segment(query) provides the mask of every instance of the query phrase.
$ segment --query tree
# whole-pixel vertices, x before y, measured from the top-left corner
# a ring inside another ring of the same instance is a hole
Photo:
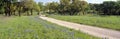
[[[119,15],[119,12],[118,14],[119,11],[119,7],[120,9],[119,4],[119,3],[112,1],[105,1],[102,5],[101,3],[103,13],[106,15]]]
[[[4,7],[3,0],[0,0],[0,14],[3,14],[4,12]]]
[[[22,2],[18,2],[16,3],[18,14],[20,17],[21,15],[21,13],[23,9],[23,3]]]
[[[115,7],[117,8],[115,8],[116,10],[117,15],[120,15],[120,0],[118,0]]]
[[[91,5],[92,10],[98,11],[95,13],[98,13],[104,15],[120,15],[120,2],[118,0],[117,2],[113,1],[105,1],[101,4],[91,4],[92,6]]]
[[[48,14],[53,14],[54,12],[58,12],[58,5],[60,5],[56,2],[51,2],[53,3],[48,3],[46,4],[46,8],[50,13]]]
[[[4,12],[4,7],[2,6],[0,6],[0,14],[3,14]]]
[[[70,0],[60,0],[59,11],[58,10],[59,13],[64,15],[67,14],[68,14],[69,4],[70,6]]]
[[[38,4],[34,4],[35,7],[34,8],[35,11],[37,11],[38,16],[42,8],[42,5],[41,7],[39,2]]]
[[[10,6],[10,13],[14,15],[15,15],[15,12],[17,7],[13,2]]]
[[[23,2],[23,7],[26,12],[27,10],[27,15],[31,15],[29,13],[30,10],[32,16],[33,12],[33,10],[35,2],[32,0],[21,0],[22,4]]]
[[[75,15],[79,13],[79,12],[83,12],[84,15],[85,11],[85,9],[86,11],[88,7],[88,3],[84,1],[78,0],[60,0],[60,4],[56,3],[52,2],[54,3],[50,3],[51,9],[54,10],[58,10],[55,12],[57,12],[63,15],[67,14],[71,15]]]
[[[88,3],[84,1],[80,1],[81,3],[81,12],[82,10],[84,16],[85,13],[88,9],[89,8]]]
[[[0,3],[1,6],[0,7],[2,9],[0,9],[3,14],[5,12],[6,17],[7,16],[11,16],[11,13],[13,9],[11,6],[13,6],[13,4],[18,0],[1,0]],[[12,9],[12,10],[11,11],[11,9]]]
[[[5,15],[8,16],[6,15],[11,16],[11,12],[13,11],[11,11],[12,7],[11,9],[12,3],[14,3],[18,0],[4,0],[3,3],[4,3],[5,11]]]
[[[38,3],[37,7],[38,5],[42,12],[44,10],[44,6],[42,2],[38,2]]]
[[[6,16],[16,15],[16,11],[18,11],[17,15],[18,14],[20,17],[22,13],[27,12],[27,15],[30,15],[31,14],[32,15],[34,10],[39,11],[40,11],[40,9],[38,5],[37,3],[36,3],[32,0],[0,0],[0,14],[5,13]],[[35,9],[35,8],[39,8],[39,9]],[[29,10],[31,13],[29,14]],[[34,7],[35,6],[37,7]]]
[[[78,13],[81,12],[84,14],[85,14],[85,9],[86,11],[88,7],[88,3],[84,1],[76,0],[72,0],[72,2],[71,7],[72,5],[71,9],[72,13],[71,14],[73,15]]]

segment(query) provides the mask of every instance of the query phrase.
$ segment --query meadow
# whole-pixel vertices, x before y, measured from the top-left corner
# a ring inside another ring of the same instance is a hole
[[[120,16],[106,16],[92,15],[87,15],[83,16],[85,15],[79,16],[67,16],[55,15],[51,15],[48,17],[50,17],[61,20],[72,22],[80,24],[89,25],[96,27],[99,27],[111,29],[120,31]]]
[[[75,31],[75,30],[60,26],[46,21],[41,19],[36,16],[26,16],[16,17],[18,16],[6,17],[0,16],[0,39],[100,39],[96,37],[93,37],[93,36],[77,31]]]

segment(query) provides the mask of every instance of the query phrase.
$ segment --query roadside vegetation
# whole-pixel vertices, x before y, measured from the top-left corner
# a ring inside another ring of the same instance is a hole
[[[39,17],[31,16],[25,16],[19,17],[14,16],[7,18],[8,17],[5,18],[4,16],[4,19],[0,17],[0,39],[99,39],[99,38],[91,36],[87,34],[77,31],[63,27],[49,22],[43,20],[38,18]]]
[[[119,19],[120,21],[120,16],[101,16],[95,15],[97,16],[90,15],[76,16],[68,16],[54,15],[50,15],[52,16],[48,16],[50,17],[61,20],[63,20],[67,21],[81,24],[90,25],[97,27],[107,28],[120,31],[120,24],[119,26],[120,22]]]
[[[36,2],[33,0],[0,0],[0,39],[98,39],[98,38],[82,33],[74,30],[63,27],[61,27],[57,25],[51,23],[43,20],[42,19],[38,19],[38,18],[33,16],[38,15],[43,15],[47,14],[47,16],[52,15],[54,16],[50,16],[50,17],[62,20],[73,22],[81,24],[93,25],[94,26],[106,28],[112,29],[120,31],[120,20],[119,22],[120,18],[119,16],[120,14],[120,0],[116,1],[104,1],[103,3],[97,4],[88,3],[88,2],[81,0],[59,0],[59,4],[58,2],[48,2],[45,4],[41,2]],[[99,16],[90,16],[92,15],[94,15],[94,14]],[[110,15],[116,15],[114,16],[108,16]],[[91,15],[89,16],[86,15],[89,14]],[[60,16],[57,16],[58,15]]]
[[[53,2],[49,3],[46,5],[48,7],[45,9],[49,10],[49,13],[48,14],[55,14],[53,15],[54,16],[50,15],[50,17],[62,20],[73,22],[81,24],[85,24],[99,27],[112,29],[120,31],[120,24],[119,26],[120,22],[120,16],[119,18],[120,14],[120,0],[114,1],[105,1],[102,3],[99,4],[95,3],[97,4],[91,3],[87,3],[86,1],[72,0],[60,0],[60,3]],[[88,16],[89,13],[90,16]],[[49,18],[49,15],[48,16]],[[58,15],[60,16],[57,16]],[[97,16],[94,16],[95,15]]]
[[[53,2],[49,3],[44,6],[46,6],[46,10],[49,10],[49,14],[57,14],[55,13],[62,15],[72,15],[70,16],[75,15],[81,15],[92,14],[105,15],[120,15],[120,0],[116,1],[105,1],[102,3],[99,4],[95,3],[97,4],[91,3],[89,3],[85,1],[75,0],[59,0],[60,2],[61,3]]]

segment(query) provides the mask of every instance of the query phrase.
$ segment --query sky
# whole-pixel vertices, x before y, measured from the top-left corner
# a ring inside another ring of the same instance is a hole
[[[43,2],[44,3],[51,2],[55,1],[53,2],[59,2],[59,0],[34,0],[37,2]]]
[[[102,3],[104,1],[117,1],[115,0],[84,0],[87,1],[89,3]],[[37,2],[41,2],[45,3],[50,2],[59,2],[59,0],[34,0]]]
[[[104,1],[117,1],[115,0],[85,0],[89,3],[102,3]]]

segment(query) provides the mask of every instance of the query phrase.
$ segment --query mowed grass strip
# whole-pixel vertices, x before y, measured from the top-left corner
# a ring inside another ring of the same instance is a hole
[[[0,18],[0,39],[100,39],[96,37],[93,37],[93,36],[83,33],[82,33],[78,31],[73,30],[68,28],[62,27],[58,25],[54,24],[51,23],[38,18],[39,17],[29,16],[24,16],[20,17],[8,17],[4,18],[4,19]],[[4,20],[5,18],[7,20]]]
[[[83,16],[62,16],[58,15],[54,15],[52,16],[48,16],[50,17],[61,20],[72,22],[82,24],[95,26],[105,28],[107,28],[120,31],[120,16],[93,16],[89,15]]]

